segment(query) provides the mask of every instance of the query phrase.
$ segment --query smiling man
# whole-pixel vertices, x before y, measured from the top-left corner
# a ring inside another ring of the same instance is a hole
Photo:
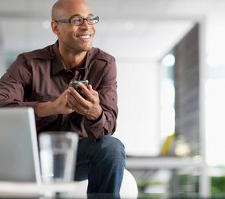
[[[117,114],[118,113],[117,104],[116,66],[114,57],[104,52],[97,48],[92,48],[92,42],[96,31],[95,24],[99,22],[99,17],[95,16],[88,5],[82,0],[59,0],[53,5],[52,12],[52,30],[57,35],[58,39],[55,44],[34,51],[21,54],[2,77],[0,81],[0,107],[33,107],[35,111],[37,133],[45,131],[72,131],[78,133],[80,137],[78,147],[75,180],[81,180],[88,179],[89,181],[87,193],[89,198],[119,198],[120,189],[125,163],[125,154],[123,144],[117,139],[111,136],[115,130]],[[80,92],[69,85],[71,80],[88,80],[89,84],[87,87],[81,83],[78,84]]]

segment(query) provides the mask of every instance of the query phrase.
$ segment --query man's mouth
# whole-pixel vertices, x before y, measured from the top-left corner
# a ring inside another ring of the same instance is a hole
[[[84,39],[88,39],[92,36],[90,35],[82,35],[77,37],[80,37],[78,38]]]
[[[77,38],[85,42],[91,41],[90,40],[92,36],[92,34],[84,34],[82,35],[77,35]]]

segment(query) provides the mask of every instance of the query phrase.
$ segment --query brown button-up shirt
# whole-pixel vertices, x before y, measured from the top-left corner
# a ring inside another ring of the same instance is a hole
[[[85,137],[90,136],[97,140],[105,134],[111,134],[115,131],[116,121],[118,111],[117,104],[117,95],[116,68],[115,59],[111,55],[107,54],[99,49],[93,48],[88,52],[86,57],[85,66],[81,68],[76,72],[69,71],[65,68],[58,50],[58,45],[57,41],[54,45],[48,46],[46,48],[37,50],[19,55],[17,59],[2,77],[0,80],[0,107],[31,107],[35,108],[38,103],[41,102],[53,101],[67,88],[69,83],[72,78],[79,80],[83,80],[87,79],[92,86],[94,90],[98,91],[100,99],[100,104],[103,110],[102,116],[96,121],[90,121],[85,117],[75,112],[63,115],[62,114],[45,117],[36,117],[36,122],[37,132],[48,131],[73,131],[78,133],[80,137]]]

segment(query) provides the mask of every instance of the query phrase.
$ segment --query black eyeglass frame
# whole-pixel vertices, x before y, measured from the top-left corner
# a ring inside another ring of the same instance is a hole
[[[99,21],[99,17],[97,16],[92,16],[85,18],[77,15],[73,15],[68,19],[64,19],[54,20],[55,22],[60,23],[70,23],[68,24],[79,26],[83,24],[85,20],[87,21],[88,25],[93,25],[98,23]],[[81,24],[78,25],[74,24],[71,22],[74,17],[78,17],[82,19],[83,20]],[[88,19],[89,19],[92,18],[93,20],[97,20],[97,22],[93,23],[89,23]]]

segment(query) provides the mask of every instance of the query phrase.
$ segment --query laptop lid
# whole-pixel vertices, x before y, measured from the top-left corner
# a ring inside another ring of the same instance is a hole
[[[4,181],[37,182],[39,185],[41,182],[40,167],[39,160],[37,138],[35,120],[33,108],[0,108],[0,181]]]

